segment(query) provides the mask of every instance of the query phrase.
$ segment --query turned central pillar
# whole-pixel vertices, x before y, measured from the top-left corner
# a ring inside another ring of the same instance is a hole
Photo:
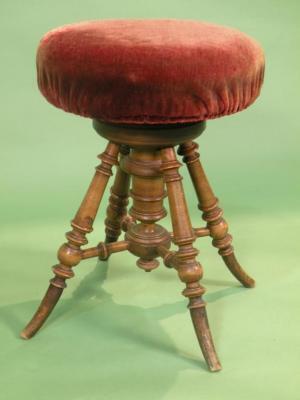
[[[159,151],[133,149],[128,155],[123,158],[120,164],[120,168],[125,172],[132,175],[132,187],[129,193],[132,200],[132,206],[129,211],[129,213],[133,219],[140,222],[134,224],[130,224],[125,236],[129,243],[129,251],[140,258],[136,261],[138,266],[148,272],[159,266],[159,261],[155,258],[159,257],[158,248],[161,244],[169,249],[171,241],[169,232],[157,222],[166,216],[167,212],[163,205],[163,200],[166,195],[164,180],[160,170],[161,164],[161,156]]]

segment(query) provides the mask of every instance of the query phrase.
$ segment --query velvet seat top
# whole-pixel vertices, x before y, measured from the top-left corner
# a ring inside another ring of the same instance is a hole
[[[264,55],[260,46],[254,39],[235,29],[193,20],[161,19],[147,20],[106,20],[90,21],[62,26],[49,32],[42,38],[37,53],[38,87],[49,102],[65,111],[106,122],[128,124],[163,124],[196,122],[214,118],[241,111],[251,104],[259,95],[264,73]]]

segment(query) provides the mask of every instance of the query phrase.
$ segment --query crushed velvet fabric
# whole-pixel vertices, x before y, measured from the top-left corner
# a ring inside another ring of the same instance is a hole
[[[49,32],[42,38],[37,53],[37,64],[38,84],[42,93],[50,103],[66,111],[107,122],[137,124],[163,124],[196,122],[238,112],[250,105],[259,95],[264,73],[264,55],[260,46],[254,39],[235,29],[203,22],[190,20],[166,19],[146,20],[106,20],[90,21],[62,26]]]

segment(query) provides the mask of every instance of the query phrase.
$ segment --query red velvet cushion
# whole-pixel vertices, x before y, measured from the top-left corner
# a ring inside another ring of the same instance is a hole
[[[90,21],[63,26],[47,33],[41,40],[37,55],[38,84],[41,91],[50,103],[66,111],[107,122],[138,124],[159,124],[193,122],[214,118],[240,111],[252,103],[259,94],[264,72],[264,57],[262,49],[255,40],[235,29],[191,20],[108,20]]]

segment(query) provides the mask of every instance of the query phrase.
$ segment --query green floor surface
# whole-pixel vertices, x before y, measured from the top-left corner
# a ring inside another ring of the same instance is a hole
[[[47,324],[33,340],[27,342],[19,339],[18,334],[35,309],[51,275],[46,267],[54,261],[53,247],[63,228],[61,223],[5,226],[6,237],[2,254],[2,271],[8,284],[1,293],[4,303],[0,309],[1,331],[1,399],[92,399],[224,399],[298,399],[299,373],[298,364],[300,355],[299,336],[299,281],[300,277],[298,245],[283,237],[278,249],[273,248],[279,233],[289,230],[295,223],[293,216],[282,215],[277,220],[266,218],[232,218],[235,230],[240,232],[235,242],[240,258],[257,281],[256,289],[244,289],[235,281],[210,245],[209,239],[199,239],[205,275],[203,282],[207,289],[206,299],[211,327],[223,368],[221,372],[212,374],[207,371],[194,334],[185,300],[179,295],[182,287],[174,271],[162,267],[148,274],[135,267],[135,259],[132,255],[114,254],[108,262],[85,261],[76,268],[76,274]]]

